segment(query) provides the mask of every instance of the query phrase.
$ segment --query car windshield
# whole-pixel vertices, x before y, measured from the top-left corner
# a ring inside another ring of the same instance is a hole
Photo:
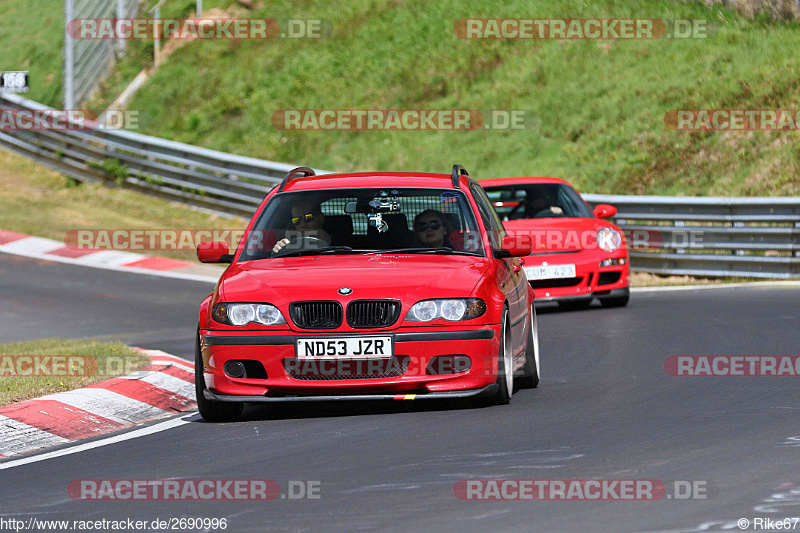
[[[503,186],[488,186],[484,181],[483,186],[502,220],[509,220],[562,217],[595,217],[587,205],[576,191],[568,185],[559,183],[526,184]]]
[[[301,255],[386,253],[395,252],[430,254],[454,254],[485,255],[482,239],[475,217],[465,194],[457,190],[421,188],[362,188],[278,193],[270,200],[257,220],[239,259],[244,261]]]

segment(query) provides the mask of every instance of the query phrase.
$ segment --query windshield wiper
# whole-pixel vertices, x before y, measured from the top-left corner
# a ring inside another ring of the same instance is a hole
[[[482,256],[481,252],[455,250],[448,247],[423,247],[421,248],[402,248],[382,250],[377,250],[365,252],[367,254],[394,254],[401,253],[414,254],[418,253],[449,254],[478,256]]]
[[[282,254],[281,255],[279,250],[278,255],[271,256],[274,258],[278,258],[307,255],[321,255],[326,254],[349,253],[353,253],[354,249],[348,246],[333,246],[314,249],[307,249],[299,250]],[[361,250],[355,250],[358,254]]]

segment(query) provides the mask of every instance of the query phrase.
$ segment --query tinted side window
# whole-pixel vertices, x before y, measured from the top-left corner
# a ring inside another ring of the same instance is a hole
[[[474,197],[484,224],[489,234],[490,241],[493,249],[500,249],[502,239],[506,234],[503,226],[484,190],[479,185],[472,183],[470,187]]]

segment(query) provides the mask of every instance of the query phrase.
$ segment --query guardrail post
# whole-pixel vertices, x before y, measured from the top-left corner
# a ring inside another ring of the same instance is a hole
[[[795,256],[793,257],[800,257],[800,249],[796,250],[793,255]],[[794,242],[800,240],[796,237],[791,241],[796,245],[800,245],[800,242]],[[793,225],[800,230],[800,222],[797,222]]]
[[[686,222],[682,220],[675,220],[674,223],[674,227],[685,227]],[[674,248],[674,252],[678,254],[685,254],[686,250],[684,246]],[[670,248],[676,247],[675,239],[674,238],[677,232],[673,232],[670,244]]]
[[[126,18],[126,10],[125,6],[126,0],[117,0],[116,20],[115,29],[118,36],[121,35],[121,25],[120,20]],[[126,39],[119,37],[116,40],[116,54],[118,58],[124,57],[126,54],[127,43]]]
[[[65,0],[65,34],[64,57],[64,109],[74,109],[74,41],[68,30],[69,24],[74,18],[74,0]]]
[[[733,251],[734,255],[742,256],[747,255],[746,250],[737,249]],[[735,227],[744,227],[746,226],[744,222],[733,222],[732,226]]]
[[[160,5],[155,10],[154,18],[155,18],[154,24],[155,28],[154,55],[154,62],[155,66],[159,66],[161,58],[161,47],[160,24]]]

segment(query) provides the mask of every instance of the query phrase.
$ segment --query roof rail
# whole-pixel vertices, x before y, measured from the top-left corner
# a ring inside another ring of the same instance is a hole
[[[467,171],[462,165],[456,164],[452,168],[452,181],[454,188],[458,189],[460,188],[459,181],[459,176],[464,175],[470,176]]]
[[[285,187],[292,179],[295,174],[302,174],[303,177],[316,175],[314,170],[308,167],[297,167],[286,174],[282,181],[278,190],[278,193],[283,192]]]

